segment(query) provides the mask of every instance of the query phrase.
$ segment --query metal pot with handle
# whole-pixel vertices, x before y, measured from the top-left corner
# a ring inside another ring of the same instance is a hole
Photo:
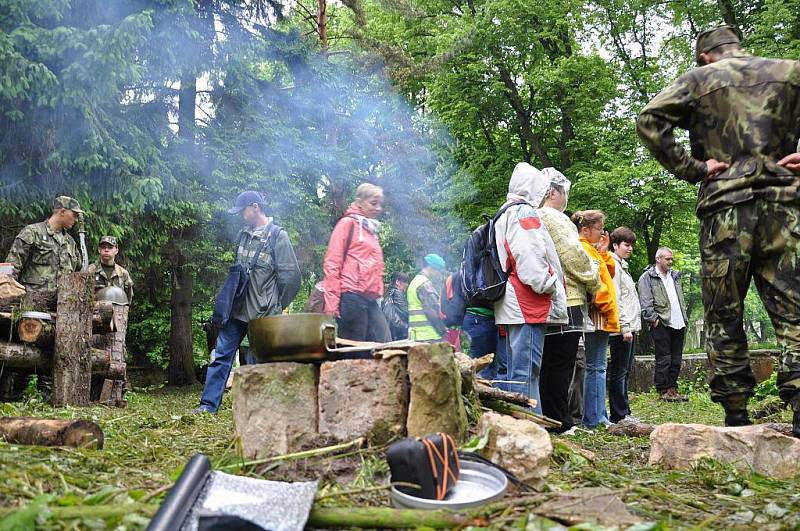
[[[360,357],[380,347],[388,347],[394,345],[408,345],[407,341],[384,343],[374,343],[366,342],[359,346],[351,346],[337,347],[336,328],[335,320],[326,314],[316,313],[301,313],[297,314],[282,314],[250,320],[248,331],[251,352],[259,362],[296,361],[316,361],[342,359],[353,357]]]

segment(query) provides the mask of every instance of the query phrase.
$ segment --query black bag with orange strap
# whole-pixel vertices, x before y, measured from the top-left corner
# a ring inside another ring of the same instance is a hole
[[[443,500],[455,485],[460,475],[460,466],[457,447],[452,437],[445,433],[438,433],[419,438],[406,438],[392,444],[387,451],[387,461],[390,467],[392,483],[406,483],[420,486],[419,488],[408,486],[397,486],[398,490],[406,494],[421,498],[436,500]]]

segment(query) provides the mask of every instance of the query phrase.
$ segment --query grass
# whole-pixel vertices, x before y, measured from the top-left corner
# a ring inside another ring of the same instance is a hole
[[[102,407],[54,409],[34,396],[19,404],[0,404],[1,414],[86,418],[97,421],[105,432],[105,448],[100,450],[20,446],[0,443],[0,517],[0,529],[143,529],[166,491],[192,453],[203,452],[209,455],[215,468],[241,463],[234,446],[230,397],[226,396],[219,416],[193,416],[186,414],[196,404],[201,388],[139,390],[128,394],[129,406],[125,409]],[[561,446],[554,454],[546,489],[555,491],[602,485],[619,491],[628,508],[649,523],[639,529],[800,529],[800,480],[784,481],[738,472],[729,466],[705,460],[689,471],[676,472],[648,466],[649,438],[614,437],[602,431],[563,438],[597,454],[594,463]],[[357,452],[349,451],[344,458],[323,457],[295,463],[240,468],[236,473],[271,479],[321,477],[320,504],[328,506],[389,506],[387,491],[374,488],[385,483],[387,472],[381,447]],[[647,422],[696,422],[720,425],[723,410],[710,401],[705,390],[683,386],[692,399],[686,403],[661,403],[654,392],[632,396],[633,413]],[[495,527],[538,529],[538,520],[527,516],[525,508],[510,506],[494,515]],[[789,421],[788,411],[775,413],[768,421]]]

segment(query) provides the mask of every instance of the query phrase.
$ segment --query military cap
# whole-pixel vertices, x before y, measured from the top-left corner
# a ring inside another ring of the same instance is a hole
[[[107,243],[115,247],[119,246],[118,245],[116,238],[112,236],[102,236],[99,241],[99,245],[102,245],[103,243]]]
[[[68,196],[59,196],[54,199],[53,206],[54,209],[63,208],[71,210],[76,213],[85,213],[81,209],[78,201]]]
[[[696,60],[698,65],[702,66],[700,54],[710,52],[720,46],[728,44],[740,44],[740,39],[737,30],[731,26],[727,25],[717,26],[703,31],[698,34],[696,42]]]

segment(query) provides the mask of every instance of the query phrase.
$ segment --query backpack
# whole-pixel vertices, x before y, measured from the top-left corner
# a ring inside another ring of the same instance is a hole
[[[461,275],[460,271],[447,276],[441,290],[440,297],[440,313],[444,324],[448,327],[456,327],[462,325],[466,311],[467,303],[462,287]]]
[[[462,288],[468,306],[490,307],[504,295],[508,274],[502,269],[496,247],[495,226],[497,221],[509,207],[526,203],[522,202],[513,202],[503,207],[491,218],[485,217],[488,221],[474,230],[465,244],[460,267],[460,272]]]

